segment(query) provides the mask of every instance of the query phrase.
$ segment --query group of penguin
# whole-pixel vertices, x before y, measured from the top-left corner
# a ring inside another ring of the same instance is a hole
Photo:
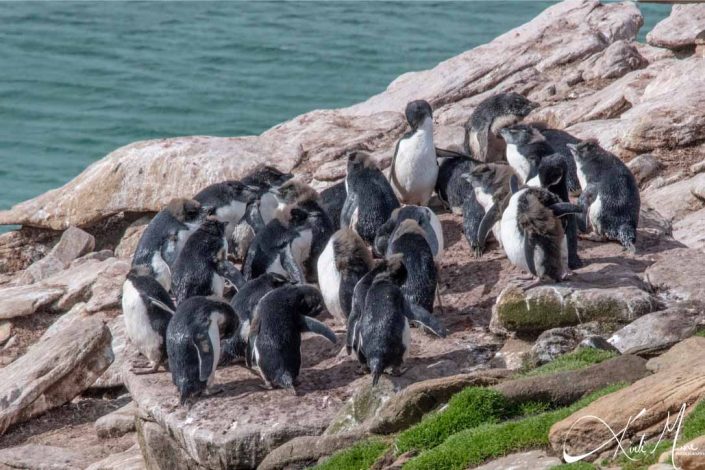
[[[348,152],[346,179],[320,192],[271,166],[259,166],[239,181],[226,181],[208,186],[190,199],[174,199],[150,221],[139,242],[121,296],[127,335],[148,363],[132,365],[134,373],[156,373],[161,365],[168,367],[183,404],[212,391],[216,367],[239,361],[262,378],[265,388],[296,389],[301,362],[301,333],[312,332],[336,343],[336,334],[317,318],[327,311],[346,329],[346,354],[355,353],[363,371],[370,373],[375,386],[383,373],[401,374],[410,346],[410,326],[417,326],[443,338],[448,331],[432,312],[438,295],[438,266],[444,250],[443,226],[428,205],[434,192],[448,209],[463,216],[463,231],[476,257],[482,256],[490,231],[511,262],[537,280],[559,282],[583,264],[578,255],[577,233],[593,231],[602,238],[619,241],[626,249],[634,253],[639,212],[639,191],[633,175],[620,160],[593,141],[581,141],[564,132],[521,122],[537,105],[518,93],[499,93],[480,102],[465,125],[464,149],[458,152],[434,147],[432,107],[424,100],[411,101],[404,110],[410,130],[398,141],[387,177],[367,152]],[[580,193],[575,204],[569,197]]]

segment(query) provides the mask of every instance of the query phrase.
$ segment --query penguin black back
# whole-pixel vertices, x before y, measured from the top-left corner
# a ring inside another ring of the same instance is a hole
[[[261,192],[266,192],[272,187],[276,187],[281,185],[293,177],[292,173],[285,173],[272,166],[266,165],[258,165],[244,177],[241,180],[242,183],[249,186],[255,186],[260,187]]]
[[[324,210],[326,211],[336,230],[340,228],[340,218],[347,194],[345,187],[345,181],[343,180],[327,188],[320,193],[320,202]]]
[[[472,170],[473,166],[479,162],[467,156],[450,154],[439,159],[439,171],[435,189],[438,196],[441,200],[452,212],[457,214],[462,211],[462,207],[467,197],[471,197],[472,187],[462,176],[464,173],[468,173]]]

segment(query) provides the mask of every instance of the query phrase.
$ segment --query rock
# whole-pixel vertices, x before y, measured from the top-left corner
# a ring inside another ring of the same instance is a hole
[[[642,154],[627,163],[627,166],[635,176],[637,182],[640,186],[650,179],[657,175],[662,168],[663,167],[659,160],[652,154]]]
[[[646,367],[654,373],[667,370],[674,367],[684,364],[684,357],[688,357],[692,355],[691,347],[696,350],[701,350],[705,349],[705,337],[694,336],[672,346],[667,352],[648,361]]]
[[[696,249],[701,251],[705,251],[705,208],[698,211],[690,213],[675,223],[673,229],[673,238],[690,248]]]
[[[302,436],[293,439],[269,453],[257,468],[260,470],[274,470],[294,468],[305,468],[314,465],[321,458],[326,457],[331,455],[339,450],[352,446],[362,439],[363,436],[359,433],[349,433],[345,434],[341,434],[321,436]]]
[[[80,259],[75,261],[69,269],[60,272],[44,281],[47,285],[62,286],[65,290],[64,294],[56,303],[56,309],[60,311],[65,311],[69,309],[76,303],[85,300],[90,297],[92,285],[99,279],[103,272],[111,268],[114,263],[118,262],[116,258],[111,258],[104,261],[100,261],[93,259],[86,260]]]
[[[20,278],[20,282],[25,283],[31,283],[39,281],[59,272],[67,267],[76,259],[92,251],[95,247],[95,237],[76,227],[71,226],[64,231],[59,241],[52,249],[47,256],[34,263],[26,269]]]
[[[619,352],[617,348],[616,348],[603,337],[596,335],[591,335],[582,339],[578,347],[587,348],[598,349],[608,351]]]
[[[702,309],[685,306],[673,307],[663,311],[655,312],[642,316],[613,334],[608,341],[622,353],[631,353],[636,354],[663,350],[682,340],[691,336],[695,333],[697,326],[696,316],[704,314]]]
[[[694,46],[698,44],[705,44],[705,5],[699,4],[685,4],[681,5],[674,5],[670,16],[658,23],[646,36],[647,41],[650,45],[672,49],[680,49]]]
[[[21,357],[3,369],[3,380],[0,384],[0,434],[4,433],[11,424],[25,421],[50,409],[68,402],[91,385],[114,359],[110,347],[110,333],[101,320],[96,318],[88,318],[80,322],[72,322],[59,332],[46,338],[43,337]]]
[[[539,470],[548,470],[562,463],[560,459],[554,456],[550,456],[543,450],[533,450],[526,452],[512,454],[502,457],[480,466],[474,468],[477,470],[522,470],[526,469]]]
[[[620,390],[599,399],[565,419],[553,425],[549,434],[549,440],[554,451],[561,453],[565,450],[571,455],[579,455],[596,449],[604,443],[602,452],[614,447],[615,443],[610,429],[592,418],[581,418],[593,416],[604,420],[612,430],[620,430],[628,426],[626,438],[621,442],[625,449],[637,443],[642,434],[655,435],[662,431],[668,416],[672,427],[682,406],[686,404],[686,414],[693,409],[693,405],[705,395],[705,376],[693,372],[705,367],[705,338],[694,337],[679,343],[676,347],[683,346],[667,367],[658,370],[655,374],[647,376]],[[673,439],[673,433],[666,433],[663,439]]]
[[[677,248],[659,254],[658,259],[654,264],[648,267],[645,273],[646,281],[656,289],[663,292],[670,298],[685,301],[705,301],[705,285],[702,281],[705,276],[705,252],[688,248]]]
[[[650,371],[646,370],[646,360],[632,355],[623,355],[591,366],[587,368],[547,375],[529,377],[506,381],[492,387],[514,403],[537,402],[547,402],[557,406],[563,406],[571,404],[588,394],[612,384],[620,382],[631,383],[648,375]]]
[[[119,258],[131,260],[135,252],[140,239],[152,217],[142,217],[131,224],[126,230],[115,249],[115,256]]]
[[[374,419],[380,410],[391,398],[395,396],[395,385],[386,377],[381,377],[377,386],[374,386],[369,382],[363,385],[345,404],[339,411],[325,431],[323,435],[333,435],[357,431],[365,424]]]
[[[12,335],[12,328],[13,326],[11,322],[7,321],[0,321],[0,346],[2,346],[9,340]]]
[[[130,432],[135,432],[135,419],[136,407],[133,401],[126,405],[110,413],[99,418],[94,425],[98,437],[103,439],[119,437]]]
[[[138,445],[135,445],[122,453],[113,454],[98,462],[92,464],[85,470],[145,470],[146,468],[142,454]]]
[[[5,319],[31,315],[37,311],[50,306],[64,295],[65,289],[61,287],[43,286],[32,285],[28,286],[10,287],[0,289],[0,319]]]
[[[63,230],[70,225],[89,226],[120,212],[137,213],[156,212],[173,197],[188,197],[209,184],[226,179],[238,179],[258,163],[274,162],[284,171],[296,167],[306,180],[314,175],[320,180],[339,177],[342,173],[341,157],[354,148],[368,150],[379,160],[388,161],[393,152],[395,142],[407,129],[402,113],[406,104],[413,99],[427,99],[437,111],[434,115],[438,122],[438,144],[445,147],[463,143],[462,125],[478,102],[489,93],[514,90],[527,92],[549,81],[552,74],[576,70],[587,59],[620,40],[633,41],[644,20],[637,7],[630,3],[601,5],[597,0],[574,1],[553,5],[532,21],[500,36],[490,43],[446,60],[430,70],[404,74],[391,83],[385,91],[363,102],[345,109],[313,111],[276,126],[259,136],[236,138],[188,137],[140,142],[119,149],[92,165],[72,181],[62,187],[0,213],[0,224],[18,224]]]
[[[693,194],[705,193],[705,173],[700,173],[692,177],[673,184],[652,190],[647,190],[642,193],[642,204],[645,203],[654,208],[667,219],[679,219],[694,211],[701,209],[704,204]]]
[[[114,356],[114,361],[108,368],[94,383],[90,388],[110,388],[123,386],[122,371],[125,366],[126,356],[126,350],[127,338],[125,330],[124,318],[122,314],[109,321],[108,325],[112,339],[111,346]]]
[[[703,458],[703,453],[705,450],[705,436],[699,436],[676,449],[672,467],[673,467],[685,470],[705,470],[705,458]]]
[[[376,434],[392,434],[407,428],[420,421],[425,414],[448,402],[452,395],[469,386],[483,386],[494,385],[507,376],[509,371],[498,369],[491,369],[481,371],[419,382],[411,385],[396,395],[393,400],[389,400],[383,404],[377,415],[368,426],[369,432]]]
[[[518,370],[525,366],[531,352],[532,343],[518,338],[508,338],[502,347],[490,361],[490,366],[497,368],[505,368],[509,370]]]
[[[561,328],[554,328],[541,333],[534,344],[531,349],[531,354],[538,366],[552,361],[558,357],[575,349],[581,340],[581,338],[575,329],[571,327],[565,327]]]
[[[689,169],[692,174],[696,174],[705,171],[705,160],[702,160],[698,162],[692,165],[691,165]]]
[[[26,444],[21,446],[8,448],[0,450],[0,464],[4,464],[9,468],[16,468],[30,470],[80,470],[86,467],[89,463],[83,455],[76,451],[54,446],[41,445],[37,444]]]
[[[638,225],[638,232],[642,234],[640,238],[643,238],[643,234],[647,234],[658,239],[663,239],[672,235],[673,227],[670,221],[665,218],[655,209],[646,205],[642,204],[640,211],[640,215]]]
[[[599,55],[594,56],[594,61],[588,61],[593,63],[588,65],[587,69],[583,71],[582,77],[586,80],[618,78],[624,76],[628,72],[646,67],[648,63],[646,59],[642,57],[638,50],[633,43],[622,40],[613,43]]]
[[[138,418],[136,424],[138,441],[141,452],[144,458],[145,466],[150,470],[205,470],[206,468],[195,463],[188,455],[162,427],[153,422]]]
[[[57,235],[53,232],[43,230],[39,230],[23,227],[22,229],[0,234],[0,273],[15,273],[23,270],[33,263],[46,256],[50,250],[50,246],[56,241]]]
[[[87,311],[91,313],[112,308],[120,307],[122,288],[126,276],[130,269],[130,263],[126,261],[115,261],[102,270],[100,274],[91,288],[90,300],[87,303]]]

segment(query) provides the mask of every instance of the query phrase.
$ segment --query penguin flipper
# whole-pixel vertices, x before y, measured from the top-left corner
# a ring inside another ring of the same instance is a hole
[[[224,278],[230,283],[238,290],[246,283],[245,279],[241,272],[238,270],[232,262],[226,260],[218,263],[218,274]]]
[[[439,320],[424,308],[417,304],[413,304],[409,302],[406,302],[404,314],[412,323],[425,328],[429,330],[437,336],[443,338],[447,336],[447,330]]]
[[[206,334],[198,334],[194,339],[193,344],[197,351],[199,363],[199,380],[202,382],[206,382],[210,376],[214,366],[214,358],[212,345],[209,336]]]
[[[340,228],[350,227],[351,222],[355,211],[357,209],[358,205],[357,195],[353,191],[349,191],[341,211]]]
[[[480,223],[478,230],[477,242],[480,250],[480,254],[484,250],[486,239],[488,235],[492,228],[499,218],[500,212],[499,208],[499,204],[495,203],[488,210],[485,214]]]
[[[303,318],[302,332],[309,332],[320,335],[324,337],[334,344],[337,344],[337,338],[334,332],[321,322],[310,317],[304,315]]]
[[[172,308],[161,301],[152,297],[149,297],[151,304],[173,315],[175,314],[175,312]]]
[[[519,191],[520,186],[519,183],[518,177],[514,174],[512,174],[509,179],[510,189],[512,195]]]
[[[571,203],[565,202],[551,204],[550,208],[556,217],[561,217],[572,214],[580,214],[583,212],[583,208]]]
[[[292,252],[290,243],[280,252],[280,261],[282,266],[292,280],[297,283],[304,284],[306,281],[304,272],[295,259]]]
[[[535,245],[528,235],[529,234],[525,234],[524,241],[524,253],[528,269],[532,275],[536,276],[537,274],[535,263],[534,255],[535,251]]]

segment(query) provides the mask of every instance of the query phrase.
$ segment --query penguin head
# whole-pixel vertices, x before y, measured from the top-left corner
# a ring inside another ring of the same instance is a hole
[[[304,228],[308,225],[309,219],[309,213],[306,211],[296,206],[290,206],[286,209],[287,215],[288,227],[295,229],[300,229]]]
[[[407,121],[413,130],[415,130],[423,123],[426,118],[432,118],[432,109],[429,103],[424,100],[416,100],[408,103],[405,110],[405,114]]]
[[[256,186],[265,191],[271,187],[279,186],[288,180],[294,177],[292,173],[284,173],[272,166],[266,165],[257,165],[242,181],[248,185]]]
[[[567,146],[572,155],[575,159],[577,163],[581,164],[593,160],[597,160],[602,154],[607,152],[598,144],[597,140],[589,139],[576,144],[567,144]]]
[[[378,266],[381,270],[375,277],[375,281],[382,280],[388,280],[397,285],[401,286],[406,280],[408,276],[408,272],[404,262],[402,254],[393,254],[386,257]]]
[[[246,203],[250,203],[258,197],[259,187],[252,185],[248,185],[236,180],[231,180],[223,183],[228,193],[230,199],[233,200],[242,201]]]
[[[319,197],[318,193],[311,187],[307,184],[301,181],[294,179],[292,179],[287,181],[279,187],[273,188],[269,191],[275,196],[280,203],[288,204],[292,204],[299,201],[310,200],[317,201]]]
[[[524,145],[541,141],[545,141],[545,139],[538,129],[526,124],[519,124],[502,128],[499,132],[501,137],[509,144],[518,145]]]
[[[538,108],[539,104],[531,101],[517,92],[511,92],[509,93],[503,93],[497,96],[497,101],[502,115],[513,115],[521,118],[525,117],[535,109]]]
[[[557,153],[556,155],[552,155],[542,159],[538,168],[538,176],[542,187],[546,188],[558,184],[564,176],[567,171],[565,161]]]
[[[167,206],[167,210],[179,221],[186,224],[190,224],[197,223],[202,220],[205,215],[204,213],[204,209],[199,202],[189,199],[177,198],[179,199],[172,199]]]
[[[311,317],[317,317],[322,313],[327,311],[325,305],[322,295],[319,289],[312,285],[305,284],[303,285],[298,285],[293,287],[297,292],[297,304],[299,308],[299,313]]]
[[[268,285],[273,289],[277,288],[282,286],[292,284],[289,278],[281,274],[273,272],[268,272],[260,276],[266,279]]]
[[[480,164],[475,166],[469,173],[465,173],[461,176],[475,189],[491,188],[493,182],[496,178],[496,168],[490,164]]]
[[[362,169],[369,168],[373,168],[377,169],[377,166],[368,153],[361,151],[356,150],[348,153],[347,158],[347,171],[349,175],[352,172],[358,171]]]

